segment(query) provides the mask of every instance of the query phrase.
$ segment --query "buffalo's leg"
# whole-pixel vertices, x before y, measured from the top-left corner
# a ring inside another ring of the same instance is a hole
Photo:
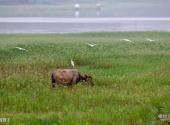
[[[77,84],[78,83],[77,78],[78,77],[73,77],[72,82],[71,80],[71,84]]]
[[[52,82],[52,88],[55,88],[56,87],[54,82],[53,84]]]
[[[52,88],[56,88],[58,84],[57,83],[57,82],[53,83],[52,84]]]
[[[72,88],[73,84],[77,84],[77,78],[75,77],[74,76],[72,80],[67,86],[70,88]]]
[[[57,83],[56,82],[56,81],[53,77],[53,75],[51,76],[52,88],[55,88]]]
[[[72,84],[68,84],[68,86],[67,84],[68,88],[72,88]]]

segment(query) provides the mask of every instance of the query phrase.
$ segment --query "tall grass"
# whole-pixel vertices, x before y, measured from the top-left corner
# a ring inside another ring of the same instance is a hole
[[[28,125],[34,124],[41,125],[90,125],[94,124],[101,125],[109,124],[118,125],[127,125],[133,123],[139,125],[150,125],[169,124],[167,123],[162,123],[157,119],[158,114],[170,114],[170,40],[170,34],[166,32],[154,32],[132,33],[126,33],[93,33],[71,34],[57,35],[59,34],[45,34],[25,35],[21,34],[11,35],[0,35],[0,117],[6,117],[10,118],[10,122],[7,124]],[[52,89],[51,86],[50,74],[53,69],[58,68],[71,68],[70,61],[71,57],[75,62],[76,67],[82,72],[92,75],[95,83],[95,87],[85,86],[81,83],[70,89],[66,87],[61,87],[57,89]],[[123,38],[128,38],[135,42],[134,44],[119,40]],[[85,43],[88,42],[98,44],[94,48],[88,47]],[[23,52],[16,49],[16,46],[22,47],[28,49],[28,52]],[[157,40],[153,42],[145,41],[148,37]]]

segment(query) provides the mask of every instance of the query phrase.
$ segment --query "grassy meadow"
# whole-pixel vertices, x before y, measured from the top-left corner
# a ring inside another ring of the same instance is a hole
[[[21,34],[7,35],[1,34],[0,37],[0,117],[6,117],[11,120],[5,124],[14,125],[167,125],[168,123],[159,121],[158,114],[170,114],[170,32],[143,32],[135,33],[131,32],[121,33],[91,33],[69,34]],[[72,88],[62,87],[56,89],[52,89],[51,86],[50,74],[53,69],[58,68],[71,68],[70,61],[71,57],[75,62],[76,67],[83,73],[86,73],[92,75],[95,85],[92,87],[80,83]],[[92,48],[85,44],[86,42],[98,44],[93,48]],[[21,51],[15,48],[17,46],[30,50],[27,52]],[[124,38],[131,39],[134,43],[119,40]],[[154,42],[147,41],[146,38],[156,39]]]

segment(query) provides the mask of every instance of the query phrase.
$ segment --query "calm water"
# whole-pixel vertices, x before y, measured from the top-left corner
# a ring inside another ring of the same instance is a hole
[[[112,31],[170,31],[170,18],[37,18],[32,17],[28,18],[0,18],[0,33],[63,33],[82,32],[91,32]]]

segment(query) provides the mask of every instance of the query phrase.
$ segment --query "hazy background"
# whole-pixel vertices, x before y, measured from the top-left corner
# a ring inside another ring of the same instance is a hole
[[[14,17],[18,16],[25,17],[74,17],[75,13],[75,9],[74,6],[76,3],[80,5],[79,12],[79,17],[132,17],[170,17],[170,0],[0,0],[0,17]]]
[[[84,32],[91,32],[124,31],[170,31],[170,0],[0,0],[0,33],[47,33]],[[126,17],[127,19],[122,20],[121,17]],[[48,18],[48,22],[42,22]],[[139,18],[145,18],[148,20],[142,20]],[[108,18],[103,22],[103,18]],[[83,18],[83,23],[79,20]],[[132,20],[128,20],[129,18],[133,18]],[[90,18],[90,22],[88,19],[86,18]],[[119,18],[118,20],[114,18]],[[20,22],[22,19],[22,23]]]

